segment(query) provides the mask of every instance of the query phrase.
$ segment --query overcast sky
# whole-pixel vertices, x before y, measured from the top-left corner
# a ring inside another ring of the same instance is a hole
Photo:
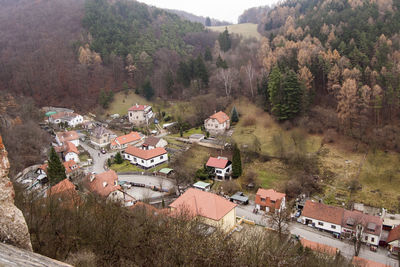
[[[252,7],[256,7],[261,6],[275,4],[278,0],[138,0],[144,3],[162,8],[174,9],[181,10],[205,17],[208,16],[216,19],[228,21],[233,23],[237,23],[237,19],[243,12],[245,10]]]

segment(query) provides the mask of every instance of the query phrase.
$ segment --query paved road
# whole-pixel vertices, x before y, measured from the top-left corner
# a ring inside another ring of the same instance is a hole
[[[289,228],[291,233],[312,241],[331,246],[338,248],[341,252],[342,255],[351,260],[354,255],[354,249],[352,244],[335,238],[330,234],[325,232],[321,232],[315,229],[305,225],[298,223],[291,223]],[[389,266],[395,267],[399,267],[398,262],[395,260],[387,256],[387,250],[379,247],[377,252],[370,251],[368,247],[362,246],[359,256],[366,259],[385,264]],[[238,205],[236,212],[238,216],[247,218],[247,219],[255,221],[258,224],[267,226],[268,222],[267,217],[260,214],[251,213],[255,206],[250,203],[249,205]]]
[[[174,183],[168,179],[164,179],[160,177],[141,175],[128,175],[122,174],[118,175],[119,181],[124,181],[145,184],[148,186],[154,186],[169,190],[174,188]],[[167,193],[157,192],[147,188],[133,187],[131,189],[127,189],[126,192],[131,195],[138,200],[141,200],[150,198],[154,198],[161,197]]]
[[[103,154],[99,152],[101,151],[92,148],[85,143],[84,142],[80,142],[80,145],[90,154],[92,159],[93,159],[93,165],[88,168],[90,172],[91,171],[97,173],[101,173],[105,171],[104,167],[107,159],[116,154],[116,152]]]

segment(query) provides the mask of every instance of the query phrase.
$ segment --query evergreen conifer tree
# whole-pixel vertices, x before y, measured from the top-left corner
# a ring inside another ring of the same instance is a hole
[[[121,164],[123,163],[123,159],[120,152],[117,152],[115,156],[114,160],[116,164]]]
[[[210,17],[206,17],[205,24],[205,26],[211,26],[211,21]]]
[[[212,57],[211,49],[208,47],[207,47],[204,54],[204,60],[207,61],[212,61],[213,58]]]
[[[231,122],[233,123],[237,123],[239,120],[239,116],[237,111],[235,107],[233,107],[231,113]]]
[[[234,146],[232,161],[232,175],[235,179],[236,178],[240,176],[241,176],[242,172],[242,165],[240,151],[236,143]]]
[[[49,179],[50,185],[54,185],[66,178],[65,168],[56,152],[53,147],[52,147],[50,151],[48,163],[47,174]]]
[[[149,80],[147,80],[143,85],[142,87],[143,93],[146,99],[149,100],[154,96],[154,90]]]
[[[231,42],[230,35],[227,28],[225,28],[224,32],[223,32],[219,35],[218,39],[220,46],[221,50],[225,52],[227,52],[231,47]]]

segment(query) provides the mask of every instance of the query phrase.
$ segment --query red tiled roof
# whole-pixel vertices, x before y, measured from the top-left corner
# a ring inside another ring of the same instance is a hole
[[[314,219],[315,219],[340,225],[342,224],[342,222],[344,214],[344,210],[343,208],[326,205],[322,203],[316,202],[310,201],[312,200],[307,200],[303,209],[302,216],[308,217]]]
[[[38,168],[41,169],[47,173],[48,164],[46,163],[42,165]]]
[[[107,171],[100,174],[96,174],[94,180],[90,181],[93,174],[89,174],[87,177],[87,183],[90,191],[95,193],[101,196],[106,197],[112,192],[116,191],[121,189],[120,185],[118,185],[118,177],[115,171],[111,170]]]
[[[215,168],[219,168],[222,169],[226,168],[229,161],[226,159],[222,158],[218,158],[210,157],[207,162],[206,165],[207,166]]]
[[[360,257],[354,256],[352,262],[352,264],[356,267],[390,267],[390,265],[388,265],[384,264],[369,260],[365,259]]]
[[[127,144],[133,142],[140,140],[141,138],[140,134],[136,132],[132,132],[126,135],[120,136],[114,139],[111,143],[112,146],[121,145]]]
[[[67,141],[66,143],[65,141],[65,148],[64,152],[69,153],[71,152],[75,153],[79,155],[80,152],[78,150],[75,145],[71,142]]]
[[[354,230],[357,224],[360,224],[364,226],[364,232],[371,234],[373,234],[379,236],[382,230],[382,220],[380,217],[362,213],[362,212],[354,210],[353,211],[345,210],[344,211],[342,225],[343,227]],[[369,224],[374,224],[374,230],[369,230],[368,227]],[[347,224],[349,221],[353,224],[352,226]]]
[[[389,243],[396,240],[400,240],[400,225],[398,225],[389,232],[389,235],[386,242]]]
[[[139,149],[139,148],[133,146],[129,146],[125,149],[125,153],[126,153],[139,158],[148,160],[149,159],[159,156],[164,155],[162,154],[167,154],[167,151],[163,148],[156,148],[148,150]]]
[[[53,195],[71,193],[72,191],[76,192],[75,185],[67,179],[62,180],[62,181],[51,187],[47,190],[47,196]]]
[[[225,113],[221,111],[218,112],[210,116],[211,119],[215,119],[220,123],[222,123],[228,120],[229,120],[229,116]]]
[[[337,254],[338,250],[339,249],[328,245],[327,245],[315,242],[302,238],[300,241],[303,247],[306,247],[318,252],[329,254],[329,255],[334,256]]]
[[[79,169],[79,167],[74,160],[70,160],[68,161],[63,163],[64,166],[66,171],[66,174],[68,174],[78,169]]]
[[[76,131],[69,131],[65,132],[57,132],[56,134],[60,141],[61,142],[63,142],[75,140],[79,139],[79,137]]]
[[[190,215],[195,216],[200,216],[208,218],[217,221],[221,219],[234,208],[238,206],[222,197],[212,193],[199,190],[193,188],[189,188],[186,192],[173,202],[170,206],[171,207],[176,209],[180,212],[189,212]]]
[[[128,111],[140,111],[144,110],[149,106],[147,105],[136,105],[138,104],[135,105],[128,109]]]
[[[274,201],[280,200],[286,196],[284,193],[280,193],[276,191],[273,189],[267,189],[259,188],[256,194],[263,198],[269,198]]]

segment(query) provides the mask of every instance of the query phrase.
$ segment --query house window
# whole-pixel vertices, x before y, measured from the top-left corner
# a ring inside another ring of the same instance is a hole
[[[137,158],[134,158],[134,162],[137,162]]]
[[[371,238],[371,242],[374,242],[374,238],[372,236]]]
[[[141,160],[142,163],[144,163],[144,160]]]
[[[216,170],[216,173],[221,174],[223,172],[220,170]]]
[[[265,198],[261,198],[261,201],[264,202],[267,200]]]
[[[336,229],[336,226],[335,225],[331,225],[332,230],[333,229]]]
[[[160,159],[163,159],[163,156],[160,156]]]
[[[318,222],[318,225],[323,226],[324,225],[323,222]]]
[[[151,163],[154,163],[154,159],[153,160],[152,158]]]
[[[275,203],[276,201],[275,200],[271,200],[271,203]]]
[[[365,236],[365,241],[368,241],[368,236]]]

